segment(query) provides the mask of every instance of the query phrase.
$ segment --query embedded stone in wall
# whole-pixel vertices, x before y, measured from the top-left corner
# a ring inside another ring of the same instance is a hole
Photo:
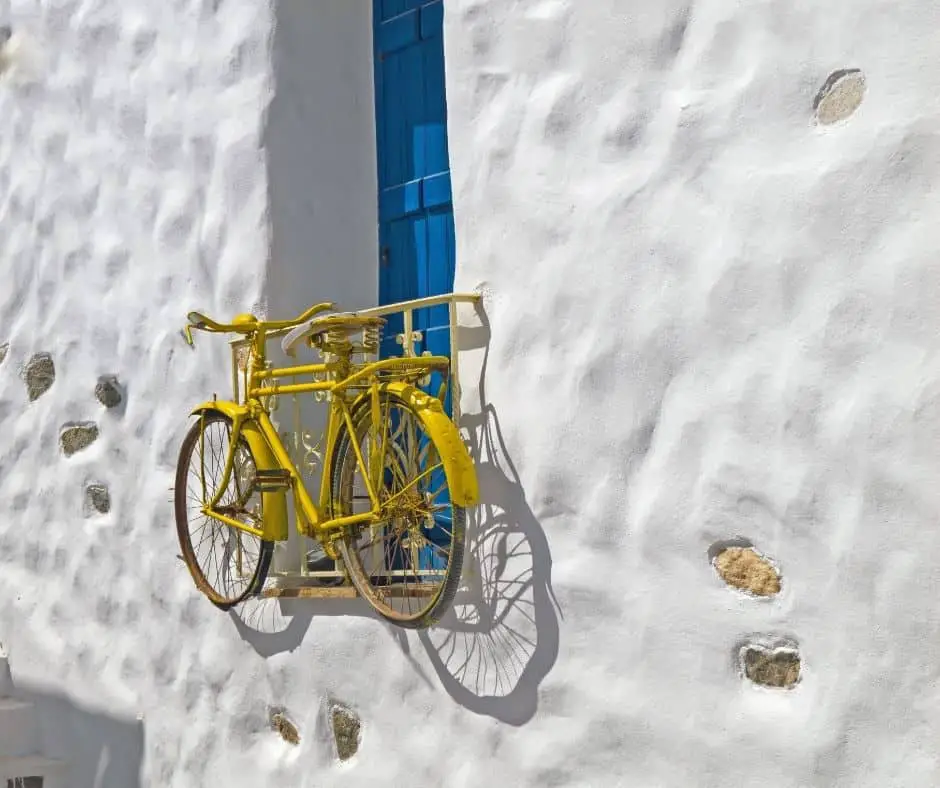
[[[271,723],[272,729],[278,733],[284,740],[291,744],[296,745],[299,743],[300,739],[299,733],[296,727],[287,717],[284,711],[279,710],[272,712],[271,719]]]
[[[85,501],[87,510],[101,514],[107,514],[110,510],[111,506],[111,502],[109,490],[106,485],[99,483],[91,483],[85,489]]]
[[[60,444],[63,452],[66,456],[70,456],[88,447],[97,439],[99,432],[97,425],[91,421],[82,423],[66,425],[60,433]]]
[[[47,353],[37,353],[30,358],[25,367],[24,376],[29,400],[34,401],[48,391],[55,381],[55,367],[51,355]]]
[[[123,400],[123,393],[116,377],[114,376],[100,376],[95,388],[95,395],[99,402],[106,408],[111,409],[120,405]]]
[[[358,750],[360,735],[361,723],[359,717],[349,708],[339,703],[334,702],[331,707],[330,712],[331,725],[336,746],[337,754],[340,760],[345,761],[354,756]]]
[[[0,363],[3,363],[8,353],[9,349],[9,343],[0,343]]]
[[[801,673],[801,658],[797,649],[789,646],[772,649],[756,644],[744,646],[741,656],[745,676],[751,681],[759,685],[776,688],[791,688],[799,682]]]
[[[823,125],[829,125],[845,119],[854,113],[860,105],[864,97],[866,84],[864,75],[858,68],[838,70],[829,76],[814,100],[814,109],[817,121]]]
[[[10,44],[13,37],[13,31],[11,26],[3,24],[0,28],[0,74],[7,71],[13,63],[14,52],[11,52]]]
[[[768,559],[761,555],[752,546],[727,546],[713,557],[713,565],[724,582],[731,586],[756,596],[772,596],[779,593],[781,586],[778,572]]]

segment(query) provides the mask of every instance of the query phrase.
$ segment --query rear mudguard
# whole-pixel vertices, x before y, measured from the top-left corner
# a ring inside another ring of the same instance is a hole
[[[444,410],[440,400],[404,382],[379,383],[379,391],[397,396],[415,410],[427,432],[439,450],[449,489],[451,503],[458,506],[467,507],[476,505],[479,501],[478,481],[474,464],[456,426]],[[357,398],[352,407],[353,414],[363,407],[369,407],[371,394],[368,390]]]
[[[248,408],[235,402],[219,400],[215,400],[201,404],[192,410],[191,415],[202,415],[213,412],[221,413],[236,422],[241,422],[241,434],[249,445],[257,470],[276,470],[282,467],[277,461],[268,442],[255,421],[248,418]],[[288,539],[288,514],[286,492],[281,490],[262,493],[263,532],[265,541],[282,541]]]

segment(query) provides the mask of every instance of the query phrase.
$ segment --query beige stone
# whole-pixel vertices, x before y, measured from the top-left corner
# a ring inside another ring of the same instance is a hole
[[[271,718],[272,728],[286,741],[291,744],[297,745],[300,740],[299,732],[296,727],[286,716],[283,712],[275,712]]]
[[[728,547],[716,556],[714,563],[717,572],[727,584],[758,596],[771,596],[779,593],[781,585],[779,576],[776,570],[767,559],[759,555],[752,547]]]
[[[849,70],[832,74],[817,96],[815,109],[817,121],[822,125],[829,125],[845,119],[854,113],[860,105],[864,97],[866,85],[865,78],[861,71],[855,70]]]

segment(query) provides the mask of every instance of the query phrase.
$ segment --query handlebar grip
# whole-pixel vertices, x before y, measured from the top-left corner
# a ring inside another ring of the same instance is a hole
[[[219,324],[202,314],[197,312],[191,312],[187,314],[187,319],[191,327],[201,330],[216,331],[222,329]]]

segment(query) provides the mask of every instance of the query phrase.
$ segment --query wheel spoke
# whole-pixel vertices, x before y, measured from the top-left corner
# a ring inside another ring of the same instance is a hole
[[[181,525],[180,538],[187,537],[188,551],[184,545],[184,558],[188,552],[200,588],[215,602],[227,606],[236,603],[252,590],[261,563],[268,549],[259,537],[242,531],[202,513],[201,509],[219,492],[231,442],[231,425],[220,418],[207,417],[200,427],[201,432],[191,441],[187,467],[181,469],[185,474],[184,489],[177,492],[186,511],[186,522]],[[260,495],[252,485],[256,467],[249,447],[242,438],[235,447],[232,471],[226,486],[219,496],[219,506],[224,508],[225,514],[259,528]]]
[[[380,476],[372,482],[389,519],[352,530],[343,544],[347,567],[359,590],[382,615],[400,624],[418,626],[436,609],[449,602],[455,590],[462,561],[463,544],[456,540],[452,521],[458,519],[463,522],[463,510],[454,509],[448,500],[446,478],[437,448],[414,411],[402,401],[392,396],[383,396],[382,423],[388,426],[381,441],[375,440],[371,414],[367,412],[357,425],[357,439],[370,476],[376,471]],[[364,500],[362,470],[347,439],[339,451],[333,479],[334,503],[342,515],[366,511],[359,502]],[[377,450],[381,455],[378,462],[373,455]]]

